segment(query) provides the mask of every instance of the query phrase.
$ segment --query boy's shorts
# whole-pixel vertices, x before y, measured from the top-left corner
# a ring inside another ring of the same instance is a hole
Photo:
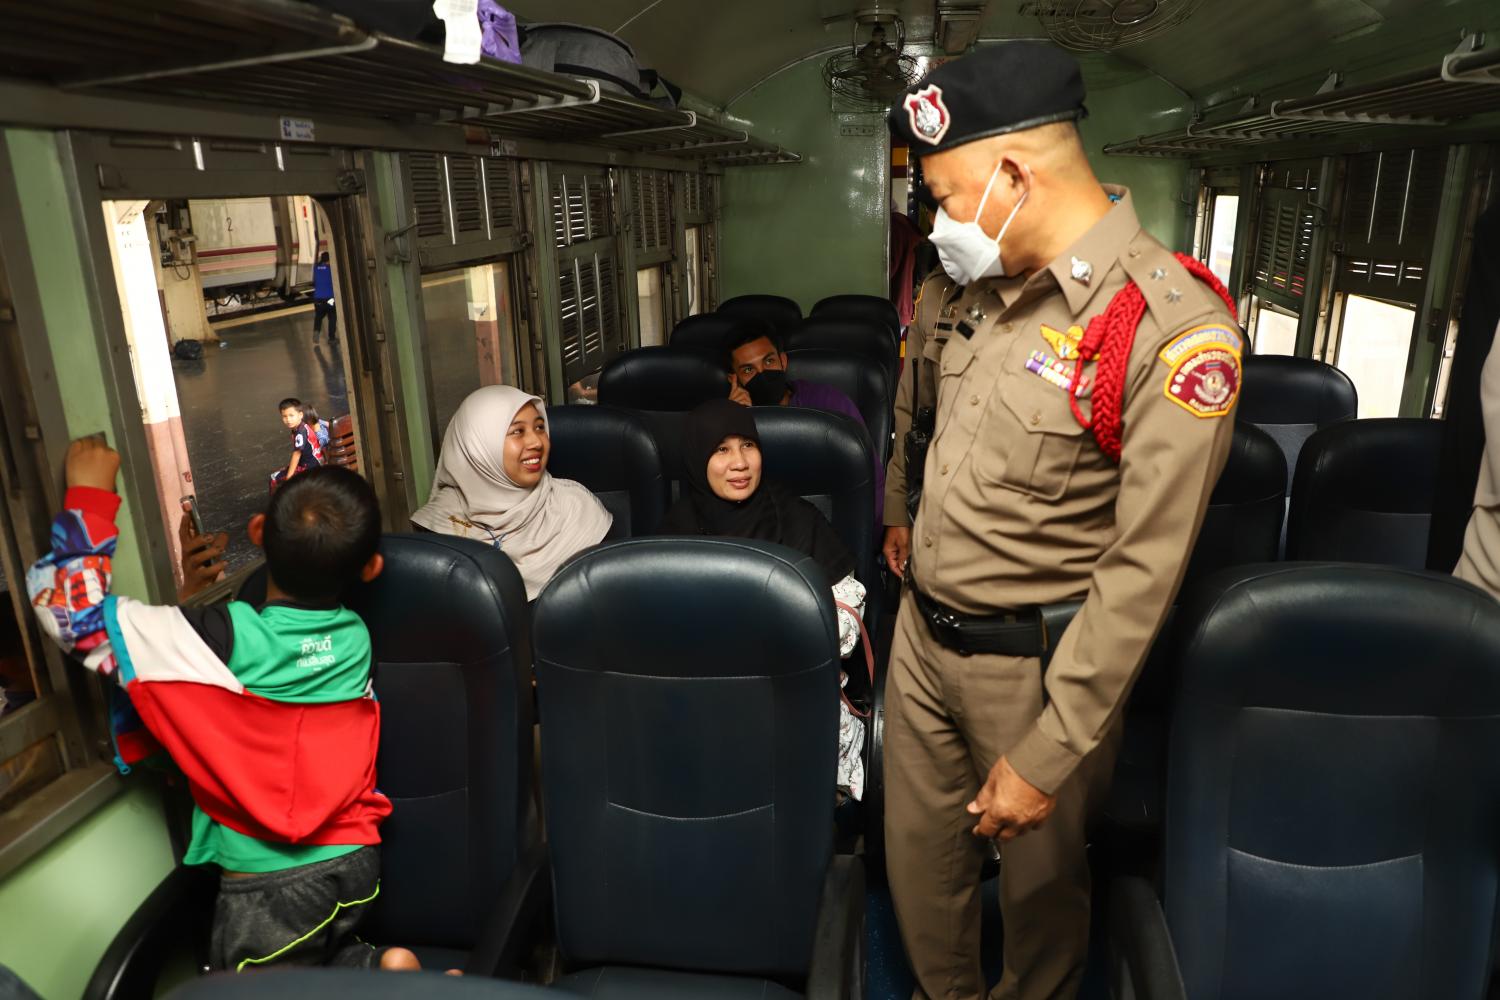
[[[355,931],[379,893],[379,853],[376,847],[366,846],[344,856],[280,871],[232,878],[221,877],[211,937],[210,960],[213,968],[239,972],[272,965],[340,966],[368,968],[376,964],[379,950],[356,937]]]

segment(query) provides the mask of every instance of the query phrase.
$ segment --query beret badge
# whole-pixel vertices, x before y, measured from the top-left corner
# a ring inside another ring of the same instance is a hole
[[[935,85],[930,85],[906,97],[904,104],[909,117],[911,130],[915,137],[933,145],[940,143],[951,125],[951,116],[943,100],[942,89]]]

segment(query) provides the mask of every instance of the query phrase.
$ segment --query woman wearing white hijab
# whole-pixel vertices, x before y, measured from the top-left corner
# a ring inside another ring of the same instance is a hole
[[[533,601],[564,562],[580,551],[603,540],[613,518],[594,495],[578,482],[553,478],[545,471],[550,448],[545,405],[540,398],[513,387],[498,385],[479,388],[463,400],[446,431],[430,500],[411,517],[414,524],[438,533],[478,539],[499,547],[516,565],[525,583],[528,599]]]

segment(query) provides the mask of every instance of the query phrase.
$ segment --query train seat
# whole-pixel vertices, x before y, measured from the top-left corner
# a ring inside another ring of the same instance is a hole
[[[878,324],[890,330],[893,341],[899,341],[901,330],[900,317],[895,307],[888,299],[878,296],[858,294],[842,294],[826,297],[816,303],[809,314],[810,318],[854,319]]]
[[[862,354],[875,360],[887,374],[892,401],[900,364],[896,341],[887,336],[882,326],[865,320],[814,317],[802,322],[789,334],[785,345],[788,352],[809,349],[831,350],[846,353]]]
[[[1417,569],[1425,568],[1429,530],[1434,503],[1443,428],[1441,421],[1413,418],[1387,418],[1350,421],[1326,427],[1312,435],[1302,448],[1294,475],[1287,534],[1287,558],[1299,560],[1333,560],[1379,563]]]
[[[1212,574],[1230,567],[1275,561],[1279,547],[1286,478],[1282,451],[1273,437],[1251,424],[1236,425],[1228,459],[1211,496],[1200,533],[1186,569],[1181,594],[1185,600]],[[1153,854],[1160,827],[1165,792],[1168,720],[1170,716],[1172,660],[1176,642],[1177,611],[1171,611],[1144,663],[1126,708],[1124,732],[1111,789],[1102,813],[1112,830],[1130,837]]]
[[[1500,746],[1500,607],[1487,595],[1447,576],[1374,566],[1279,563],[1221,576],[1186,605],[1171,741],[1162,901],[1145,878],[1112,883],[1109,931],[1114,996],[1214,1000],[1236,997],[1483,997],[1496,918],[1500,816],[1493,807]]]
[[[540,836],[534,808],[530,625],[525,590],[518,572],[500,551],[476,541],[428,534],[385,534],[380,545],[387,566],[377,581],[353,589],[346,604],[360,615],[370,630],[375,688],[382,711],[377,785],[392,801],[393,811],[382,827],[380,897],[360,930],[365,939],[413,948],[428,967],[486,973],[508,970],[521,960],[498,946],[511,921],[533,921],[543,907],[545,887],[540,880]],[[91,999],[149,996],[165,962],[188,933],[206,940],[211,918],[214,883],[203,884],[200,871],[179,867],[126,925],[100,961],[85,996]],[[265,600],[264,569],[248,578],[238,597],[256,604]]]
[[[739,321],[732,317],[713,313],[707,313],[688,317],[677,324],[670,335],[669,344],[672,348],[702,351],[717,356],[724,352],[726,338]]]
[[[552,444],[547,469],[557,477],[575,480],[587,487],[614,516],[606,542],[654,531],[667,507],[668,489],[656,443],[649,426],[638,413],[613,407],[573,405],[548,409],[548,426]]]
[[[721,363],[698,352],[664,347],[645,347],[626,352],[611,360],[601,374],[598,392],[599,403],[629,409],[664,411],[688,411],[711,399],[728,397],[728,376]]]
[[[558,947],[568,972],[557,987],[593,997],[792,996],[797,986],[814,995],[849,996],[863,963],[863,872],[857,859],[832,853],[839,664],[834,613],[822,575],[809,558],[779,546],[728,539],[637,538],[584,553],[555,576],[537,601],[534,625],[543,770]]]
[[[1358,406],[1357,393],[1351,378],[1334,366],[1312,359],[1272,355],[1252,355],[1244,359],[1244,379],[1235,414],[1239,422],[1253,424],[1268,432],[1279,444],[1286,457],[1289,494],[1300,451],[1308,437],[1318,430],[1331,424],[1356,419]]]
[[[889,463],[891,450],[893,413],[890,404],[891,394],[888,382],[888,374],[875,360],[864,355],[817,349],[804,349],[788,353],[788,374],[792,378],[831,386],[846,394],[859,410],[871,439],[882,462]]]
[[[782,296],[763,294],[752,294],[733,297],[720,304],[715,313],[720,316],[734,318],[751,318],[764,320],[783,333],[788,332],[802,320],[802,313],[799,305],[792,299]]]

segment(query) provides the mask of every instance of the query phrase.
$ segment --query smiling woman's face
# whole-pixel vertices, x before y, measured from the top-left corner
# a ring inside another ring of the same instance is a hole
[[[545,422],[534,403],[528,403],[516,415],[507,431],[502,458],[505,474],[518,486],[529,489],[536,486],[545,472],[550,446],[550,441]]]
[[[709,458],[707,468],[707,480],[714,494],[723,499],[736,502],[743,501],[753,495],[758,487],[761,475],[761,454],[755,441],[732,434],[724,439]]]

